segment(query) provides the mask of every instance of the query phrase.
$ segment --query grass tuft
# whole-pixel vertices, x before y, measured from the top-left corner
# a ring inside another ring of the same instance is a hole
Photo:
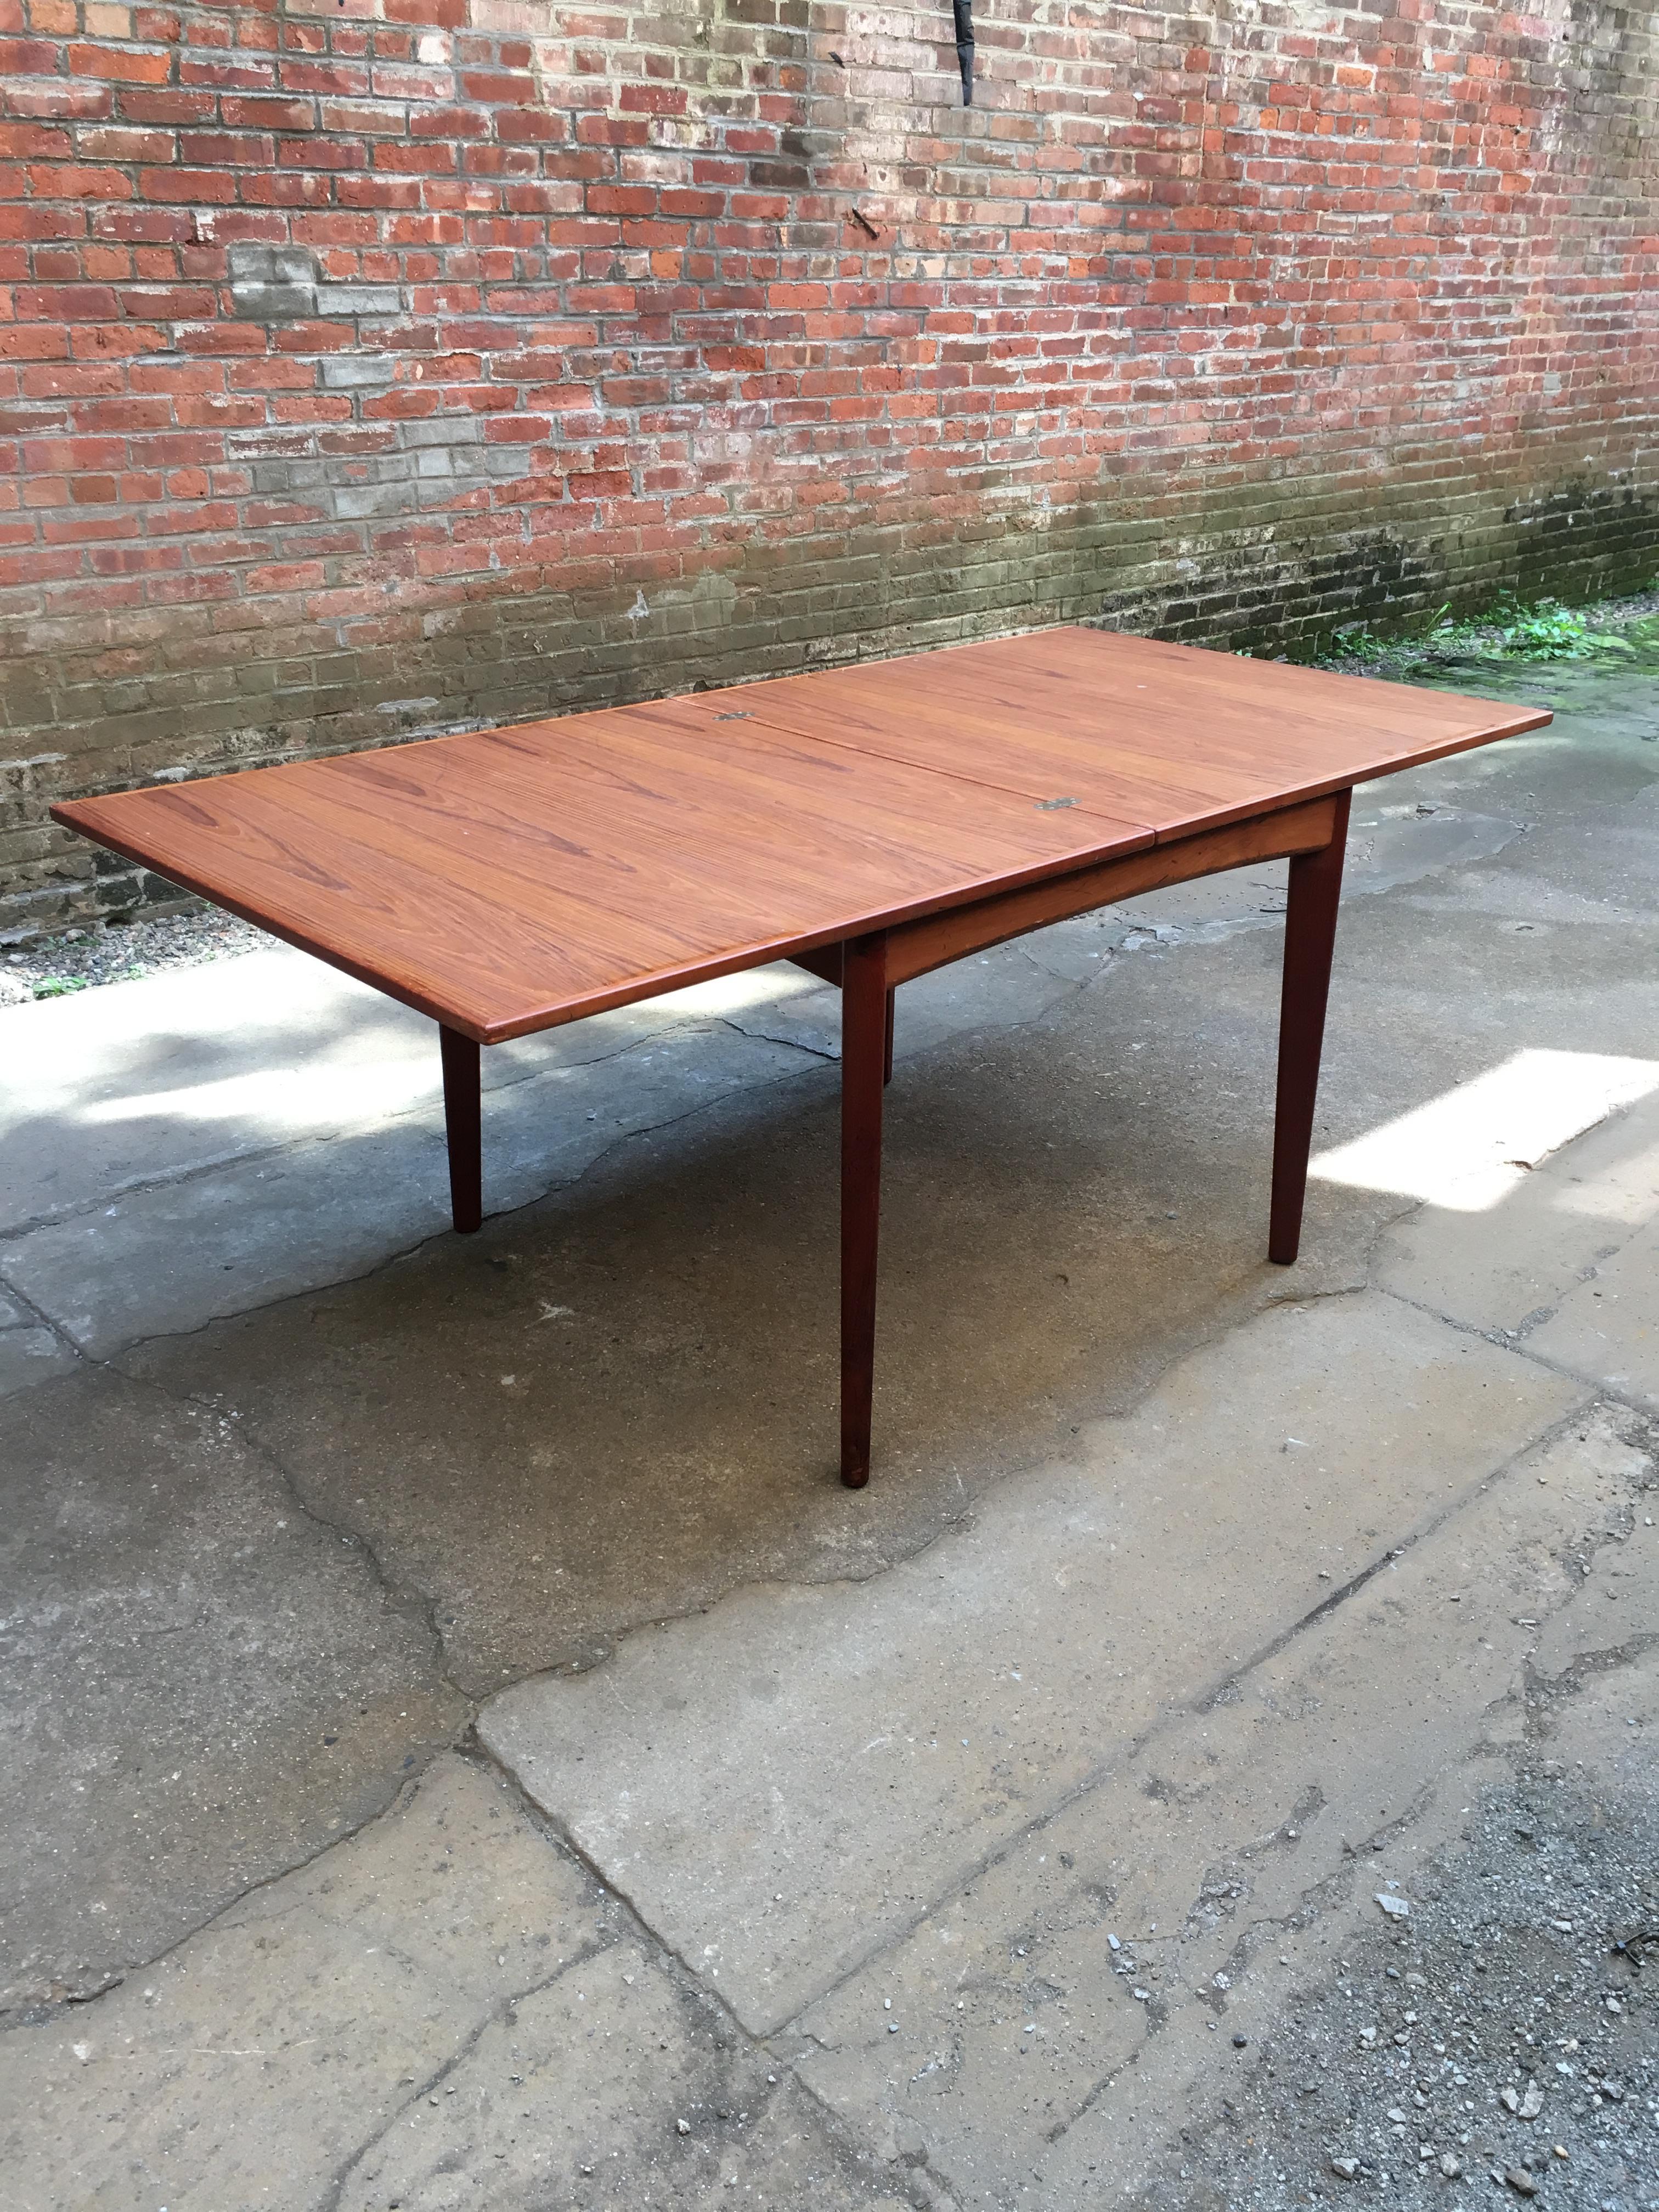
[[[1594,627],[1585,613],[1547,596],[1528,604],[1507,589],[1482,613],[1455,621],[1443,606],[1429,629],[1413,635],[1378,636],[1369,623],[1349,623],[1337,629],[1322,659],[1342,665],[1366,667],[1382,663],[1479,659],[1528,662],[1580,660],[1601,654],[1633,655],[1635,648],[1626,636]]]

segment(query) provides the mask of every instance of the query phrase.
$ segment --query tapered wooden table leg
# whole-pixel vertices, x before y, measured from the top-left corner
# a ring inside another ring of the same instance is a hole
[[[884,1045],[884,1085],[890,1083],[893,1068],[896,988],[890,988],[886,993]]]
[[[457,1233],[476,1233],[482,1223],[481,1093],[480,1045],[474,1040],[441,1024],[441,1042],[453,1223]]]
[[[1297,1257],[1352,793],[1338,793],[1331,841],[1322,849],[1294,856],[1290,863],[1284,961],[1268,1257],[1275,1263],[1290,1266]]]
[[[842,988],[842,1228],[841,1232],[842,1373],[842,1479],[848,1487],[863,1487],[869,1480],[870,1463],[884,1082],[890,997],[886,986],[886,938],[879,933],[848,942],[844,950]]]

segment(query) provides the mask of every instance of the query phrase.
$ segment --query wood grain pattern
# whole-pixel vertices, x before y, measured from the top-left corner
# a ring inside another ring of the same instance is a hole
[[[1547,720],[1547,714],[1083,630],[1059,630],[660,702],[70,803],[55,817],[485,1043],[781,957],[794,957],[1091,866]]]
[[[1318,796],[1543,724],[1548,712],[1088,629],[1066,629],[763,684],[741,694],[769,719],[823,739],[1013,787],[1036,799],[1060,795],[1152,827],[1158,837],[1180,836],[1300,798]]]
[[[946,904],[991,881],[1011,884],[1151,842],[1144,828],[1079,811],[1047,813],[1012,793],[717,718],[722,709],[702,697],[641,713],[621,710],[76,803],[63,818],[467,1034],[491,1042]]]

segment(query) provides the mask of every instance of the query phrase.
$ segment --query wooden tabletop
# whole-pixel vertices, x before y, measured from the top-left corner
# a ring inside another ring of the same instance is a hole
[[[1546,723],[1547,712],[1081,629],[1065,629],[615,709],[62,804],[54,817],[484,1043],[500,1041],[1310,798]]]

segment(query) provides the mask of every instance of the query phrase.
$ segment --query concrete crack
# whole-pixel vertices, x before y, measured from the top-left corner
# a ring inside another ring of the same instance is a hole
[[[22,2004],[0,2014],[0,2036],[43,2024],[67,2010],[96,2019],[98,2008],[136,1973],[150,1972],[170,1960],[230,1912],[244,1911],[249,1899],[269,1891],[358,1838],[377,1824],[397,1814],[422,1778],[419,1773],[402,1777],[390,1801],[349,1829],[329,1836],[313,1850],[301,1853],[289,1863],[250,1882],[200,1920],[179,1933],[157,1951],[111,1968],[95,1990],[35,2004]]]
[[[866,1971],[874,1960],[907,1941],[952,1897],[960,1896],[1109,1781],[1114,1772],[1138,1763],[1150,1747],[1191,1717],[1200,1717],[1239,1692],[1243,1683],[1368,1586],[1378,1575],[1414,1550],[1503,1480],[1521,1461],[1553,1441],[1583,1416],[1583,1402],[1520,1445],[1497,1467],[1380,1553],[1370,1563],[1233,1667],[1169,1708],[1133,1736],[1104,1750],[1090,1770],[1054,1803],[951,1876],[950,1887],[928,1898],[857,1955],[846,1968],[810,1992],[796,2012],[768,2033],[792,2033],[795,2023]]]
[[[0,1285],[3,1285],[8,1296],[29,1314],[67,1351],[78,1361],[86,1361],[89,1357],[56,1319],[11,1279],[0,1267]]]
[[[560,1815],[534,1798],[526,1790],[515,1771],[499,1758],[474,1730],[466,1747],[466,1755],[505,1781],[533,1826],[585,1871],[602,1893],[620,1905],[643,1938],[672,1962],[699,1992],[720,2002],[736,2032],[758,2049],[762,2039],[750,2035],[720,1996],[667,1936],[655,1928],[635,1898],[587,1853]]]
[[[107,1970],[110,1978],[95,1990],[0,2012],[0,2033],[18,2026],[36,2024],[71,2004],[80,2008],[94,2002],[133,1973],[152,1970],[224,1915],[391,1815],[440,1754],[459,1748],[474,1728],[478,1703],[446,1671],[447,1650],[435,1616],[435,1600],[393,1577],[364,1535],[328,1518],[308,1503],[274,1449],[239,1424],[236,1441],[275,1478],[294,1514],[336,1542],[349,1544],[363,1559],[372,1581],[392,1608],[423,1631],[428,1646],[430,1676],[461,1705],[465,1717],[450,1743],[429,1745],[415,1771],[400,1773],[389,1797],[351,1825],[234,1893],[153,1954],[121,1961]],[[81,1353],[87,1364],[173,1406],[223,1419],[223,1409],[207,1398],[172,1388],[155,1378],[130,1373],[114,1362]]]
[[[105,1187],[91,1198],[43,1211],[0,1230],[0,1249],[37,1231],[97,1214],[113,1200],[185,1188],[218,1172],[303,1154],[347,1139],[374,1135],[425,1121],[441,1121],[441,1099],[429,1097],[389,1113],[342,1122],[332,1128],[309,1131],[266,1144],[225,1151],[171,1172],[137,1176]],[[486,1085],[482,1093],[487,1115],[490,1100],[529,1085],[599,1067],[643,1050],[656,1051],[739,1025],[725,1017],[668,1025],[665,1030],[557,1067],[528,1067]],[[756,1087],[788,1077],[763,1077]],[[787,1045],[793,1041],[779,1036],[770,1041]],[[813,1048],[802,1046],[796,1048],[811,1056]]]
[[[805,1043],[798,1037],[783,1034],[781,1030],[745,1022],[734,1016],[721,1017],[721,1025],[750,1040],[768,1042],[799,1053],[813,1060],[823,1062],[839,1063],[840,1052]]]
[[[313,1135],[252,1148],[227,1152],[169,1173],[136,1176],[108,1186],[90,1199],[33,1215],[0,1231],[0,1247],[19,1241],[36,1231],[94,1215],[106,1207],[112,1200],[146,1194],[152,1191],[182,1188],[228,1167],[248,1165],[305,1151],[316,1145],[336,1141],[340,1135],[386,1125],[369,1122],[323,1135]]]
[[[1591,1374],[1534,1349],[1520,1334],[1498,1328],[1485,1328],[1442,1311],[1425,1301],[1385,1285],[1376,1285],[1377,1293],[1422,1314],[1460,1334],[1489,1345],[1582,1389],[1589,1398],[1614,1403],[1647,1421],[1654,1419],[1656,1409],[1653,1401],[1601,1376]]]
[[[473,1735],[462,1753],[506,1785],[525,1820],[556,1849],[581,1867],[603,1897],[620,1908],[636,1939],[670,1971],[682,1996],[693,1999],[717,2011],[726,2031],[758,2062],[787,2067],[798,2092],[807,2100],[834,2142],[861,2164],[874,2170],[880,2163],[836,2106],[799,2074],[795,2059],[780,2056],[772,2047],[774,2034],[751,2033],[721,1992],[647,1917],[635,1899],[589,1856],[557,1815],[529,1795],[516,1772]],[[804,2032],[793,2039],[821,2051],[817,2039]],[[328,2209],[337,2203],[337,2195],[326,2201]]]
[[[567,1977],[615,1946],[614,1937],[584,1947],[550,1974],[500,1999],[477,2021],[471,2032],[428,2076],[416,2083],[384,2124],[373,2130],[337,2167],[318,2203],[318,2212],[336,2212],[349,2183],[364,2160],[387,2139],[402,2118],[424,2098],[430,2098],[470,2057],[492,2027],[507,2019],[515,2007],[556,1986]]]
[[[446,1672],[447,1650],[435,1613],[437,1600],[394,1576],[368,1537],[357,1529],[331,1519],[307,1500],[275,1448],[239,1420],[237,1436],[241,1445],[273,1475],[296,1513],[319,1531],[356,1549],[367,1564],[373,1581],[392,1607],[422,1626],[428,1642],[434,1676],[472,1713],[477,1701]],[[155,1377],[133,1374],[112,1361],[97,1363],[136,1389],[147,1389],[169,1404],[193,1408],[219,1419],[227,1418],[223,1408],[210,1398],[172,1386]]]

